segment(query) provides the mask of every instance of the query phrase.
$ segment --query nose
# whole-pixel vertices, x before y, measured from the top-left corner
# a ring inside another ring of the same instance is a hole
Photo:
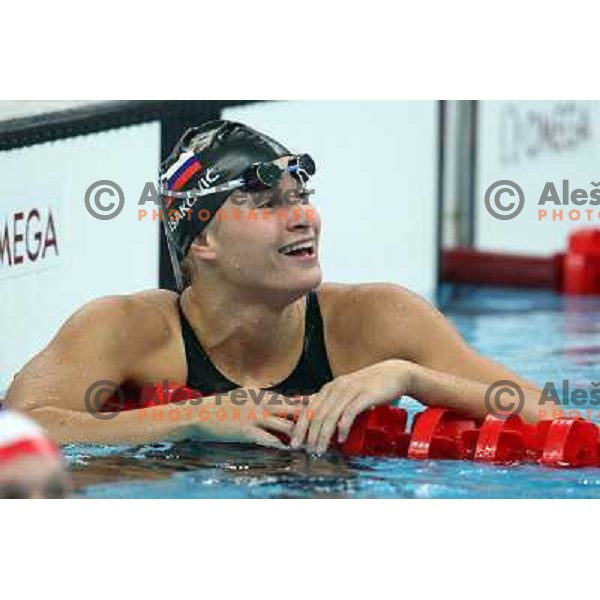
[[[291,232],[304,231],[313,229],[315,226],[315,208],[309,204],[298,204],[300,205],[288,207],[287,210],[286,229]]]

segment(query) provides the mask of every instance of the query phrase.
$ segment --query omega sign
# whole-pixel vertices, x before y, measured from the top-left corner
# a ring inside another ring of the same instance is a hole
[[[35,207],[27,209],[17,209],[11,213],[0,214],[0,274],[5,276],[15,274],[22,270],[29,270],[33,267],[44,266],[50,262],[54,262],[59,255],[59,244],[55,216],[50,207],[43,208]]]
[[[499,147],[501,164],[517,164],[535,159],[544,154],[555,154],[576,150],[592,140],[593,122],[592,108],[590,102],[572,101],[562,101],[558,102],[550,102],[539,105],[530,102],[516,103],[508,103],[502,106],[499,121]]]

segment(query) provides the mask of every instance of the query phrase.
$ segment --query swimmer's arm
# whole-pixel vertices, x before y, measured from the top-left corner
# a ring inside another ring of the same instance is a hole
[[[145,327],[143,322],[136,326],[134,319],[140,319],[139,310],[134,311],[130,300],[125,297],[108,297],[91,302],[73,315],[62,327],[46,349],[32,359],[15,377],[4,402],[6,406],[23,412],[40,423],[57,443],[85,442],[92,443],[139,443],[190,436],[190,420],[161,419],[156,408],[125,411],[110,420],[100,420],[88,412],[84,400],[86,392],[94,382],[108,380],[118,386],[130,378],[137,361],[143,360],[151,349],[160,345],[163,327]],[[175,410],[185,410],[184,405]],[[154,411],[151,419],[148,411]]]
[[[488,393],[491,383],[501,381],[501,377],[494,375],[494,379],[488,383],[482,383],[477,380],[450,373],[440,369],[431,369],[421,365],[410,364],[410,385],[406,394],[427,405],[449,408],[471,415],[477,418],[483,418],[490,412],[500,413],[507,411],[517,410],[521,417],[530,422],[535,422],[545,416],[540,410],[537,403],[540,397],[540,391],[525,386],[523,381],[512,373],[505,381],[513,382],[518,384],[523,395],[522,408],[516,408],[521,406],[517,389],[511,385],[502,384],[498,389],[508,390],[498,394]],[[490,399],[487,406],[485,399],[487,393]],[[523,385],[517,382],[522,381]]]
[[[134,410],[123,411],[110,420],[102,421],[88,413],[51,406],[43,406],[27,413],[45,427],[51,438],[59,445],[71,443],[106,444],[142,444],[157,441],[174,441],[193,438],[198,431],[194,423],[199,421],[188,413],[197,409],[181,405],[170,404]]]
[[[538,401],[541,391],[535,384],[524,379],[501,364],[481,355],[467,344],[449,320],[432,305],[417,295],[401,287],[389,284],[380,284],[371,300],[371,310],[367,320],[379,333],[374,351],[382,360],[396,358],[413,363],[410,395],[428,405],[444,406],[466,411],[481,418],[489,412],[485,404],[486,393],[492,383],[502,380],[514,381],[524,392],[524,405],[521,415],[529,421],[537,421],[540,417]],[[507,395],[502,398],[503,405],[508,405],[512,398]]]

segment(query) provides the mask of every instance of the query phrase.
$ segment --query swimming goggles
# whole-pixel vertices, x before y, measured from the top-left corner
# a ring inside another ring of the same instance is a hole
[[[304,186],[316,171],[315,162],[309,154],[293,155],[289,160],[287,166],[282,168],[271,162],[261,162],[255,163],[246,169],[239,178],[211,187],[201,187],[185,191],[175,191],[161,188],[160,192],[163,196],[179,198],[194,198],[241,189],[251,192],[265,191],[274,187],[280,182],[284,173],[289,173]]]

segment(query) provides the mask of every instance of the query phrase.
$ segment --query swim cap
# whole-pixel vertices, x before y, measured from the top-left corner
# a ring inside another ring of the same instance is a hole
[[[187,130],[176,145],[171,154],[164,162],[161,168],[161,188],[175,192],[183,192],[194,190],[223,189],[203,196],[178,194],[174,196],[162,196],[164,213],[163,220],[173,262],[181,262],[196,236],[205,228],[233,190],[226,184],[241,177],[248,168],[258,163],[269,163],[283,156],[291,155],[290,151],[270,137],[240,123],[224,120],[215,120]]]
[[[0,414],[0,464],[27,455],[49,456],[56,457],[60,456],[58,449],[55,445],[47,436],[43,429],[30,419],[16,412],[2,410]]]

